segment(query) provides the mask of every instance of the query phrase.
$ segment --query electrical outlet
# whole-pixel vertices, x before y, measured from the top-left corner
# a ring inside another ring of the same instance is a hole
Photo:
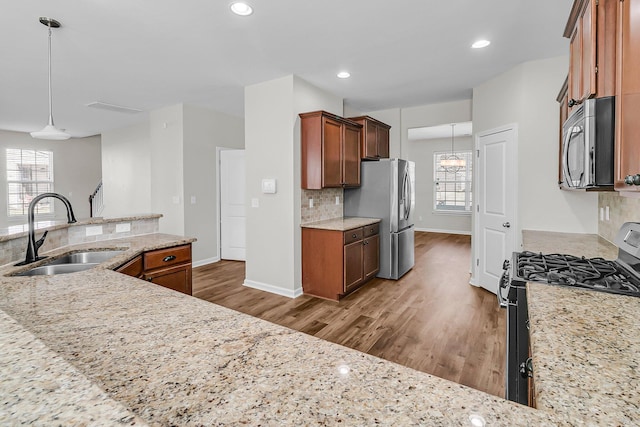
[[[340,197],[338,196],[336,196],[335,200],[335,204],[338,205],[340,204]]]
[[[99,226],[87,226],[86,229],[86,236],[91,236],[102,235],[103,233],[103,229],[101,225],[97,225]]]
[[[599,213],[599,217],[600,221],[604,221],[604,208],[602,207],[600,207]]]
[[[313,208],[314,206],[314,201],[311,197],[311,199],[309,199],[309,208]]]
[[[131,224],[129,223],[119,223],[117,224],[116,225],[116,233],[129,232],[131,229]]]
[[[251,207],[256,208],[260,207],[259,206],[259,199],[257,198],[252,198],[251,201]]]
[[[606,206],[605,209],[605,219],[606,221],[610,221],[610,210],[609,206]]]

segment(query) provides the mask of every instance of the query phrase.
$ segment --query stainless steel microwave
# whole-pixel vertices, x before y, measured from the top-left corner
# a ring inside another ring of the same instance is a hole
[[[563,126],[561,169],[561,187],[565,189],[586,189],[613,186],[614,180],[614,165],[615,97],[603,97],[599,98],[588,99],[568,117]]]

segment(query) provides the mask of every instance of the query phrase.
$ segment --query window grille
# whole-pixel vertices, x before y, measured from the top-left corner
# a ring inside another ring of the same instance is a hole
[[[445,212],[471,212],[472,204],[472,151],[466,151],[456,151],[454,154],[464,160],[465,166],[452,168],[448,167],[446,168],[440,164],[442,160],[451,155],[451,152],[434,152],[434,210]]]
[[[49,151],[14,149],[6,149],[7,183],[7,208],[9,217],[15,217],[27,215],[29,203],[37,195],[48,192],[53,192],[54,187],[53,172],[53,153]],[[35,210],[36,214],[47,214],[52,215],[54,211],[53,199],[47,198],[38,203]]]

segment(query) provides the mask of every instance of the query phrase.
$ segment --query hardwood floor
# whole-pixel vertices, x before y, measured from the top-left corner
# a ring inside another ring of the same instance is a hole
[[[337,303],[304,295],[295,300],[242,286],[244,278],[244,262],[224,261],[193,269],[193,296],[357,350],[499,396],[504,396],[505,348],[505,311],[498,308],[495,295],[468,284],[470,264],[470,236],[416,232],[415,267],[398,281],[376,279]]]

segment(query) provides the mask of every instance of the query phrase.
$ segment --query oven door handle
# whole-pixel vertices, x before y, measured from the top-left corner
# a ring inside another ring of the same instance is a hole
[[[508,273],[508,270],[505,270],[502,275],[500,279],[499,284],[497,291],[497,297],[500,308],[506,308],[509,306],[515,306],[516,304],[509,302],[503,295],[502,290],[505,289],[507,290],[507,296],[510,285],[510,281]]]

